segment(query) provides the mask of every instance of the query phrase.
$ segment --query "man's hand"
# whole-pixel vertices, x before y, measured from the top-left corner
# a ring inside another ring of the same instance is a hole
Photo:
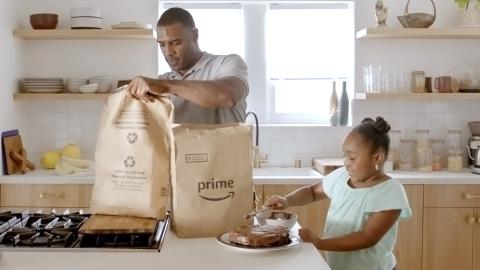
[[[320,248],[319,245],[321,239],[314,233],[311,230],[307,228],[300,228],[298,232],[301,239],[305,242],[309,242],[311,243],[318,249]]]
[[[128,91],[131,96],[145,102],[153,102],[155,97],[167,90],[165,87],[161,87],[161,81],[154,79],[149,78],[140,76],[137,76],[132,80],[128,86]]]

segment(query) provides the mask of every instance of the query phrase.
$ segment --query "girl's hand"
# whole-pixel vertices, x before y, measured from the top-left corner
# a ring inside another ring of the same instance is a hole
[[[310,229],[306,228],[300,228],[298,232],[300,237],[304,242],[308,242],[314,244],[314,246],[318,249],[320,249],[319,244],[319,243],[321,239],[313,232]]]
[[[289,203],[287,198],[281,196],[275,195],[270,198],[269,198],[265,204],[265,206],[275,210],[281,210],[285,209],[289,207]]]

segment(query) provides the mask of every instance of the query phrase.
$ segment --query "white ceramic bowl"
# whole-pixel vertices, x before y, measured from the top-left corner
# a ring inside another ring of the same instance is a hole
[[[87,79],[75,78],[68,78],[66,82],[67,82],[67,87],[68,91],[74,93],[78,93],[80,87],[87,84],[88,82],[88,80]]]
[[[266,211],[264,212],[258,213],[255,217],[260,225],[267,225],[282,226],[287,228],[290,229],[294,226],[297,221],[298,217],[296,214],[278,211]]]
[[[71,28],[74,29],[90,28],[95,29],[101,29],[102,27],[102,18],[94,17],[72,17],[71,20]]]
[[[80,92],[85,93],[95,93],[98,89],[98,83],[90,83],[92,84],[87,84],[80,87],[79,90]]]
[[[101,17],[100,11],[98,8],[90,7],[77,7],[75,8],[71,8],[70,11],[71,18],[74,17]]]
[[[98,76],[89,78],[88,82],[91,83],[98,83],[99,87],[98,88],[98,92],[105,93],[110,91],[112,87],[113,83],[113,80],[111,76],[106,75],[104,76]]]

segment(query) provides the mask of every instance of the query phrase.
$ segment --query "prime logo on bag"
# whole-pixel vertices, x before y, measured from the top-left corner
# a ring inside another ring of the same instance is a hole
[[[213,237],[231,229],[232,227],[251,224],[251,220],[247,220],[243,216],[252,210],[253,194],[251,150],[251,131],[250,126],[242,124],[219,125],[183,124],[173,128],[175,140],[176,162],[176,176],[172,182],[172,200],[173,218],[172,227],[179,238],[203,237]]]
[[[235,194],[234,189],[235,188],[233,180],[216,180],[213,178],[209,180],[202,182],[198,182],[197,184],[198,196],[202,198],[203,199],[210,201],[221,201],[229,198],[233,198]],[[209,196],[208,193],[209,190],[217,190],[220,189],[227,191],[225,196],[217,197]],[[208,194],[203,194],[206,193]]]

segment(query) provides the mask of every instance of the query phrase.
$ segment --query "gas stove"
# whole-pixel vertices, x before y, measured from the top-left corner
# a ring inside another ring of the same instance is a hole
[[[140,234],[83,234],[78,232],[80,228],[91,215],[80,212],[70,213],[68,210],[60,214],[54,212],[46,214],[42,213],[18,212],[7,211],[5,212],[0,212],[0,250],[21,250],[35,248],[42,250],[55,251],[80,250],[121,251],[160,251],[164,239],[169,226],[169,215],[163,220],[159,220],[153,234],[144,233]]]

